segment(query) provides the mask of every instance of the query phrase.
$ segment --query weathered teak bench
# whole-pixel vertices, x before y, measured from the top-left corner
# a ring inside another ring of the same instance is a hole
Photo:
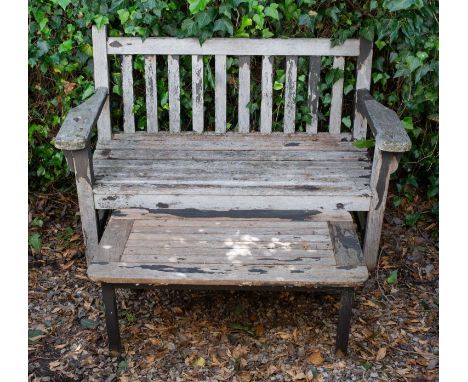
[[[82,227],[87,248],[88,274],[91,279],[102,283],[110,350],[121,351],[114,287],[151,286],[262,289],[286,288],[312,290],[324,288],[341,292],[341,301],[336,348],[346,353],[349,333],[353,291],[365,282],[376,263],[390,174],[397,168],[400,153],[409,150],[411,143],[396,114],[373,99],[369,93],[371,74],[372,44],[364,40],[347,40],[343,45],[332,47],[329,39],[211,39],[201,45],[195,39],[107,37],[106,30],[93,28],[94,65],[96,93],[86,101],[70,111],[55,141],[56,147],[64,150],[69,167],[75,172]],[[334,83],[328,133],[317,133],[318,87],[321,56],[334,56],[334,67],[343,68],[345,56],[357,56],[357,76],[353,134],[340,133],[343,80]],[[124,132],[112,132],[110,116],[108,55],[122,55]],[[136,132],[133,111],[132,55],[145,55],[147,132]],[[309,56],[308,102],[312,119],[304,133],[295,132],[295,105],[298,56]],[[236,132],[226,133],[226,55],[239,56],[239,100]],[[286,73],[283,133],[272,133],[273,56],[286,56]],[[181,132],[179,55],[192,55],[192,132]],[[156,70],[156,55],[168,55],[169,132],[158,132]],[[262,56],[262,90],[260,132],[253,132],[249,122],[250,78],[250,56]],[[215,132],[204,132],[204,109],[212,111],[203,101],[203,55],[215,55]],[[368,213],[362,251],[349,210]],[[369,159],[366,150],[353,147],[352,140],[366,137],[368,123],[375,138],[373,161]],[[90,147],[91,132],[97,122],[98,142],[93,154]],[[108,221],[103,212],[113,211]]]

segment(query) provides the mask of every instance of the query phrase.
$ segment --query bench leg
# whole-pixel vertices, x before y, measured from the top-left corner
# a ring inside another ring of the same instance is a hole
[[[392,153],[381,151],[375,147],[371,180],[371,188],[373,191],[373,196],[371,200],[369,212],[367,218],[363,250],[364,259],[368,269],[371,273],[376,267],[378,256],[379,247],[384,217],[385,206],[387,197],[390,175],[397,169],[398,165],[399,156]]]
[[[121,353],[121,344],[119,326],[118,319],[118,315],[116,302],[115,289],[113,285],[102,283],[102,294],[103,300],[105,307],[105,314],[109,345],[109,349],[112,355],[117,355]]]
[[[347,353],[351,322],[354,290],[345,290],[341,292],[341,297],[339,314],[337,332],[336,342],[336,346],[335,350],[337,354],[347,355]]]

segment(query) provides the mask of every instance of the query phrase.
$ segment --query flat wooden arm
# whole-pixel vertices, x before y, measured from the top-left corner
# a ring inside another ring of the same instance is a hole
[[[97,88],[94,95],[84,102],[71,110],[66,117],[55,139],[55,147],[59,149],[70,151],[79,150],[86,148],[89,142],[92,130],[96,123],[108,94],[106,88],[100,87],[102,88]]]
[[[393,111],[375,100],[370,94],[368,90],[363,89],[358,91],[357,98],[357,110],[366,118],[375,137],[375,143],[376,147],[385,152],[405,152],[410,150],[411,146],[411,141],[402,124],[397,114]]]

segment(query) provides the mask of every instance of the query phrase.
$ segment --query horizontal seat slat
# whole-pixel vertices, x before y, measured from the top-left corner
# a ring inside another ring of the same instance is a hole
[[[370,203],[370,196],[337,195],[325,196],[320,195],[316,196],[294,196],[288,195],[282,196],[272,195],[274,196],[257,195],[246,198],[244,195],[240,196],[224,195],[180,195],[137,194],[131,195],[112,194],[110,195],[95,194],[94,199],[96,208],[101,209],[134,208],[139,208],[162,209],[168,208],[179,209],[209,209],[217,211],[234,210],[295,210],[300,207],[305,209],[322,211],[331,210],[368,211]]]
[[[359,56],[360,41],[356,39],[348,39],[341,45],[332,46],[331,39],[322,38],[266,39],[224,38],[214,38],[206,40],[202,45],[198,39],[192,38],[181,39],[177,38],[163,37],[156,38],[152,37],[143,40],[137,37],[109,37],[107,41],[107,54],[140,54],[163,55],[217,55],[250,56],[266,55],[277,56]]]
[[[250,161],[291,161],[295,162],[308,161],[340,161],[344,160],[359,161],[369,161],[367,153],[358,151],[291,151],[283,150],[279,151],[265,150],[217,150],[216,155],[216,161],[231,161],[235,160]],[[116,148],[114,149],[99,149],[94,152],[94,160],[104,159],[145,160],[155,160],[159,161],[168,160],[211,160],[213,157],[213,151],[209,150],[198,150],[194,151],[184,150],[145,150],[123,149]]]
[[[256,195],[260,196],[273,195],[308,196],[325,195],[342,195],[345,193],[349,195],[361,196],[369,191],[369,186],[364,184],[350,184],[344,185],[338,182],[334,184],[326,183],[327,184],[300,188],[291,185],[274,187],[270,186],[257,187],[253,186],[243,186],[239,185],[220,189],[219,187],[211,186],[190,185],[174,183],[175,184],[155,184],[143,183],[130,185],[115,183],[111,183],[104,185],[99,185],[94,188],[94,193],[98,195],[115,194],[127,195],[138,194],[158,194],[162,195],[167,194],[217,195],[250,196]]]

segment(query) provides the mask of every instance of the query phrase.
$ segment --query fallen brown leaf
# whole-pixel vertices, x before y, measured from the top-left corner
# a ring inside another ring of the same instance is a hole
[[[385,359],[386,353],[386,349],[387,348],[383,347],[379,349],[376,355],[376,360],[378,361],[383,359],[384,357]]]
[[[255,327],[255,335],[258,337],[262,337],[264,334],[264,329],[263,325],[260,324]]]
[[[308,358],[307,357],[308,362],[314,365],[315,366],[319,366],[323,364],[324,360],[324,359],[320,351],[317,350],[310,354]]]

